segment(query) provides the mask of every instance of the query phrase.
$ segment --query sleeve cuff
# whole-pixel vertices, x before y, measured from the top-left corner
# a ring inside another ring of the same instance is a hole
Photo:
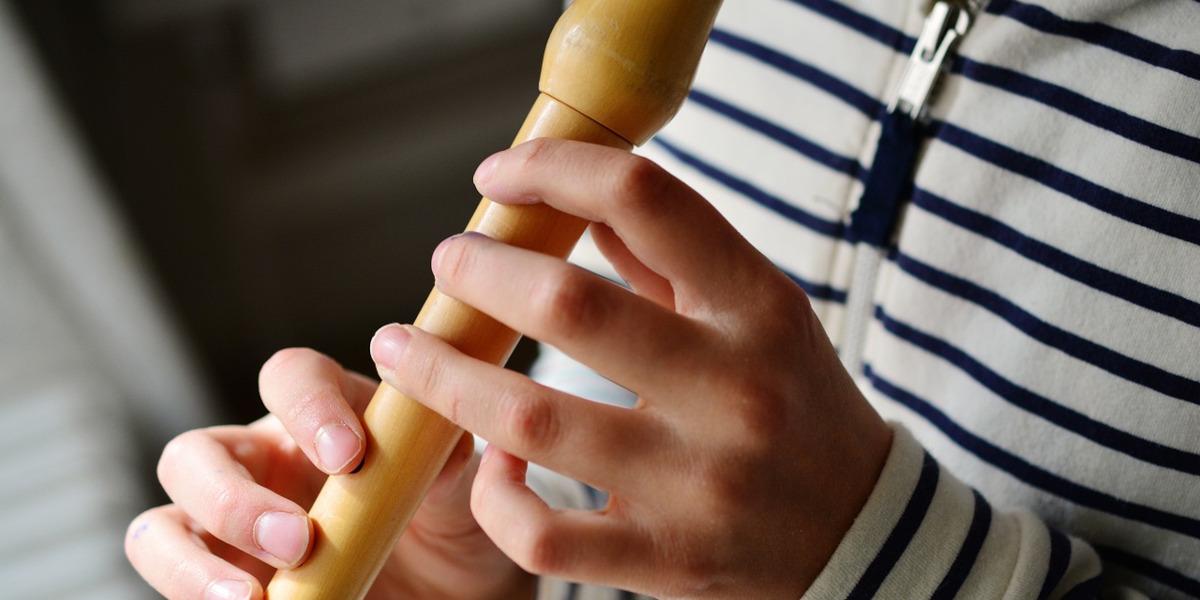
[[[941,467],[902,425],[892,424],[895,433],[890,453],[874,490],[824,569],[805,594],[804,599],[898,597],[948,599],[958,597],[1050,597],[1052,592],[1099,575],[1099,561],[1089,546],[1049,528],[1032,513],[995,511],[982,496]]]
[[[805,599],[889,597],[889,591],[896,591],[905,597],[932,597],[939,587],[961,588],[990,526],[990,508],[972,490],[944,471],[904,427],[893,424],[894,434],[892,446],[875,488],[826,566],[805,594]]]

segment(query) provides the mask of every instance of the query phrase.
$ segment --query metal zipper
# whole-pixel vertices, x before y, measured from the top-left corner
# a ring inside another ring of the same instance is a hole
[[[889,112],[902,111],[915,121],[927,119],[928,104],[935,87],[948,66],[947,59],[951,56],[955,46],[968,31],[973,21],[973,11],[967,7],[944,0],[934,3],[926,19],[921,33],[910,56],[896,93],[888,108]]]
[[[878,275],[904,205],[908,198],[919,148],[929,116],[929,104],[958,44],[971,27],[975,15],[987,0],[938,0],[932,4],[887,111],[881,120],[881,131],[871,169],[858,206],[851,217],[849,235],[856,248],[851,283],[847,300],[840,355],[847,370],[855,377],[862,372],[867,326],[872,320]]]

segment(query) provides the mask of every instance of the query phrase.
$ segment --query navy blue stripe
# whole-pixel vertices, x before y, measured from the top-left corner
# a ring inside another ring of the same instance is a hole
[[[968,78],[1039,102],[1135,142],[1192,161],[1200,161],[1200,139],[1163,127],[1088,98],[1064,87],[1037,79],[1008,69],[960,57],[954,62],[954,71]],[[829,0],[791,0],[869,37],[886,46],[905,53],[911,52],[916,40],[901,31],[853,9]]]
[[[902,32],[869,16],[859,12],[840,3],[829,0],[788,0],[793,3],[807,8],[815,12],[842,24],[899,52],[907,54],[911,52],[915,44],[915,39],[906,35]]]
[[[1013,172],[1029,178],[1107,213],[1173,237],[1200,245],[1200,220],[1177,214],[1111,190],[1036,158],[995,142],[946,122],[939,122],[935,130],[938,138],[986,161]],[[834,78],[806,64],[805,69],[790,73],[798,77]],[[820,6],[823,10],[836,3],[812,0],[796,0],[800,4]],[[844,95],[827,90],[836,97],[842,98],[852,105],[863,104],[863,100],[847,100]],[[866,95],[841,80],[836,81],[861,95]],[[759,45],[767,53],[774,53],[783,59],[794,60]],[[880,112],[873,109],[864,113],[877,118]],[[842,6],[842,12],[854,12]],[[873,20],[855,12],[862,19]],[[872,99],[876,106],[883,106]],[[881,27],[888,27],[875,21]],[[1067,109],[1070,114],[1077,112]]]
[[[1039,264],[1086,285],[1152,311],[1171,317],[1193,326],[1200,327],[1200,304],[1181,296],[1146,284],[1075,257],[1050,245],[1027,236],[998,220],[958,205],[918,187],[911,199],[915,205],[956,225],[990,239]]]
[[[1000,317],[1032,338],[1119,377],[1171,397],[1200,405],[1200,383],[1122,354],[1046,322],[1033,315],[997,293],[965,279],[939,270],[909,255],[899,254],[896,259],[898,267],[927,284],[973,303]],[[1191,472],[1200,474],[1199,465]]]
[[[721,29],[714,29],[709,37],[711,41],[747,55],[816,87],[843,101],[861,112],[869,118],[874,118],[883,110],[884,105],[872,96],[839,78],[809,64],[753,41]]]
[[[926,192],[918,192],[913,201],[934,207],[952,222],[988,236],[1057,271],[1098,289],[1152,310],[1200,325],[1200,305],[1172,293],[1160,290],[1096,266],[1020,234],[992,218],[972,214]],[[1036,339],[1121,377],[1179,399],[1200,403],[1200,383],[1128,357],[1041,321],[998,295],[963,281],[964,285],[940,287],[977,303],[1012,323]],[[782,127],[703,92],[696,92],[693,99],[702,105],[836,170],[846,173],[864,173],[864,169],[850,158],[838,155]],[[939,135],[969,151],[973,149],[984,159],[996,154],[1004,159],[992,161],[1002,166],[1019,165],[1016,169],[1027,175],[1038,169],[1049,173],[1051,179],[1075,178],[1077,186],[1086,189],[1105,189],[1037,160],[946,123],[940,123]],[[1159,228],[1169,229],[1171,224],[1187,218],[1144,204],[1145,220],[1158,220]],[[1200,241],[1200,220],[1188,234]],[[1126,202],[1120,210],[1130,211]]]
[[[1173,71],[1193,79],[1200,80],[1200,55],[1186,50],[1174,49],[1103,23],[1072,20],[1061,17],[1042,7],[1013,0],[992,0],[985,10],[1015,20],[1045,33],[1073,38],[1100,46],[1157,67]]]
[[[652,140],[676,159],[730,189],[796,223],[804,226],[820,234],[839,239],[844,237],[845,224],[836,222],[817,216],[757,187],[749,182],[726,172],[690,153],[659,135]]]
[[[1022,235],[997,220],[960,208],[928,192],[919,191],[914,197],[914,202],[969,230],[985,235],[1054,270],[1095,288],[1149,309],[1200,326],[1200,305],[1174,294],[1160,290],[1093,265],[1047,245]],[[1151,365],[1130,358],[1045,323],[993,293],[963,294],[964,286],[938,286],[977,303],[1004,318],[1035,338],[1112,373],[1170,396],[1200,403],[1200,384]],[[698,101],[733,120],[828,164],[833,168],[842,168],[843,172],[861,168],[856,163],[822,148],[811,142],[779,126],[701,92],[697,97]]]
[[[806,157],[832,170],[862,180],[865,175],[865,169],[854,158],[838,154],[821,146],[802,136],[717,98],[695,87],[688,96],[693,103],[709,109],[770,138]]]
[[[925,518],[935,493],[939,477],[940,467],[928,452],[925,452],[920,476],[903,512],[884,543],[862,576],[847,597],[848,600],[874,598],[877,591],[906,549]]]
[[[802,288],[809,297],[841,304],[845,304],[847,297],[847,291],[837,289],[828,284],[816,283],[802,278],[787,270],[780,267],[781,271],[794,282]]]
[[[998,220],[959,207],[923,190],[918,190],[913,198],[914,202],[958,225],[992,239],[1070,278],[1143,307],[1200,327],[1200,305],[1181,296],[1158,289],[1076,258],[1049,245],[1023,235]],[[862,178],[866,170],[856,161],[828,150],[797,134],[703,92],[699,92],[692,98],[700,104],[777,141],[832,169]]]
[[[1157,563],[1151,560],[1114,547],[1099,545],[1092,545],[1104,562],[1118,565],[1180,591],[1195,597],[1200,597],[1200,581],[1180,572]]]
[[[934,124],[935,137],[995,165],[1028,178],[1104,212],[1166,235],[1200,246],[1200,220],[1171,212],[1109,189],[1034,157],[998,143],[947,122],[939,121]]]
[[[1200,326],[1200,304],[1101,268],[1023,235],[999,221],[958,207],[928,192],[920,191],[914,196],[914,202],[969,230],[985,235],[1052,269],[1097,289],[1144,307]],[[1170,396],[1200,403],[1200,383],[1125,356],[1045,323],[995,294],[979,288],[985,293],[963,294],[962,289],[973,291],[969,286],[939,287],[978,303],[1017,326],[1034,338],[1117,375]],[[857,164],[826,150],[807,140],[779,126],[701,92],[697,100],[733,120],[811,156],[847,171],[854,169]]]
[[[1200,163],[1200,139],[1162,126],[1101,103],[1067,88],[1031,77],[1010,69],[963,58],[954,62],[954,71],[970,79],[1041,103],[1083,121],[1150,148],[1194,162]]]
[[[953,600],[958,593],[977,560],[980,551],[989,533],[992,518],[991,507],[978,491],[972,490],[974,498],[974,514],[966,536],[955,559],[950,568],[929,600]]]
[[[1093,600],[1098,598],[1101,590],[1101,576],[1096,576],[1080,583],[1073,587],[1059,598],[1061,600]]]
[[[1048,527],[1050,540],[1050,552],[1047,569],[1037,600],[1045,600],[1059,583],[1066,572],[1071,559],[1072,551],[1070,541],[1059,530]]]
[[[1069,278],[1142,307],[1200,327],[1200,304],[1175,294],[1147,285],[1130,278],[1102,268],[1022,234],[998,220],[966,209],[918,188],[913,197],[914,203],[954,224],[989,238]],[[856,161],[831,151],[791,131],[700,91],[692,100],[836,170],[862,178],[866,170]]]
[[[1049,422],[1098,444],[1151,464],[1193,475],[1200,475],[1200,455],[1170,447],[1135,435],[1087,416],[1008,380],[967,353],[944,340],[917,329],[879,310],[875,313],[883,326],[895,336],[944,360],[960,370],[1007,402]]]
[[[960,447],[1019,480],[1069,501],[1123,518],[1143,523],[1195,539],[1200,540],[1200,521],[1187,517],[1115,497],[1107,493],[1081,485],[1030,463],[1024,459],[968,431],[928,402],[897,386],[875,373],[870,365],[865,365],[864,373],[878,391],[912,410],[941,431]]]

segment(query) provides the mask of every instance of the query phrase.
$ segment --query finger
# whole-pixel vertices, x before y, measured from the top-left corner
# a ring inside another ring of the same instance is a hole
[[[620,584],[636,577],[641,569],[638,565],[647,554],[647,548],[619,519],[597,512],[553,510],[525,484],[527,463],[492,445],[485,451],[472,491],[471,508],[480,526],[497,547],[522,568],[531,573],[558,577],[575,581]]]
[[[704,326],[578,267],[549,256],[503,244],[479,234],[454,236],[441,244],[435,252],[434,267],[438,290],[481,310],[514,329],[557,348],[627,388],[649,396],[662,389],[677,390],[688,383],[697,362],[706,358],[696,356],[696,349],[704,347]],[[686,382],[663,375],[688,373]]]
[[[216,538],[209,533],[204,531],[196,524],[185,516],[185,522],[198,536],[210,553],[251,575],[260,582],[269,582],[278,569]]]
[[[474,436],[466,433],[452,453],[448,465],[442,472],[414,516],[392,555],[407,571],[423,573],[428,581],[454,581],[461,576],[461,568],[451,565],[462,561],[428,561],[429,555],[471,557],[472,566],[480,572],[507,573],[517,571],[509,560],[496,550],[495,546],[479,527],[470,509],[470,491],[479,462],[479,455],[473,452]],[[464,597],[479,597],[468,590],[460,590]]]
[[[187,515],[215,537],[278,568],[289,568],[300,564],[307,554],[312,540],[312,525],[304,510],[295,503],[256,483],[247,469],[231,455],[229,448],[207,430],[196,430],[178,436],[167,445],[158,464],[158,476],[167,494]],[[253,438],[243,438],[241,444],[254,444]]]
[[[593,223],[590,228],[593,240],[596,246],[618,273],[636,293],[653,301],[667,309],[676,310],[674,292],[669,281],[642,264],[610,227],[600,223]]]
[[[330,474],[343,474],[354,470],[361,461],[365,450],[365,436],[351,401],[360,406],[365,406],[370,392],[364,394],[362,381],[347,376],[345,370],[329,357],[307,348],[289,348],[276,353],[262,367],[259,377],[260,394],[268,410],[278,418],[309,459],[323,471]]]
[[[517,455],[573,477],[609,489],[615,487],[628,488],[630,464],[642,454],[650,455],[665,436],[660,422],[642,410],[631,410],[587,401],[543,386],[518,373],[469,357],[438,338],[410,326],[389,325],[378,331],[372,343],[372,354],[385,381],[464,428]]]
[[[537,139],[489,157],[476,172],[476,186],[488,197],[500,203],[543,202],[562,211],[611,226],[641,262],[696,298],[724,297],[713,292],[737,284],[736,277],[743,266],[739,259],[753,249],[700,195],[648,159],[619,150],[596,145],[561,140]],[[733,274],[714,278],[713,273]]]
[[[184,512],[177,507],[168,505],[149,510],[138,517],[131,523],[125,538],[125,553],[137,572],[160,594],[170,599],[197,598],[228,600],[258,599],[264,595],[261,585],[253,576],[212,554],[196,533],[189,529]]]
[[[464,535],[478,529],[469,508],[470,487],[478,464],[478,457],[474,452],[474,436],[467,432],[460,439],[442,471],[437,477],[425,499],[412,520],[410,527],[432,535],[426,537],[461,540]]]
[[[259,485],[302,506],[309,506],[328,477],[313,465],[291,437],[277,417],[268,414],[246,426],[224,426],[207,428],[203,432],[223,445],[230,456],[247,470],[250,478]]]

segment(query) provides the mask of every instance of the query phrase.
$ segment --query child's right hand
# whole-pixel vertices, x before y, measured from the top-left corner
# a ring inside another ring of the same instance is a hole
[[[174,503],[150,509],[132,521],[125,539],[126,554],[136,569],[154,588],[168,598],[227,599],[262,598],[264,585],[277,568],[293,568],[305,560],[313,539],[312,525],[303,507],[310,505],[328,474],[343,474],[355,470],[364,453],[360,416],[378,383],[345,370],[330,358],[309,349],[288,349],[274,355],[260,371],[260,394],[270,414],[249,425],[212,427],[183,433],[167,445],[158,466],[158,478]],[[370,598],[494,598],[533,597],[535,580],[502,554],[481,530],[469,510],[470,487],[479,462],[472,452],[472,437],[465,435],[376,581]]]

